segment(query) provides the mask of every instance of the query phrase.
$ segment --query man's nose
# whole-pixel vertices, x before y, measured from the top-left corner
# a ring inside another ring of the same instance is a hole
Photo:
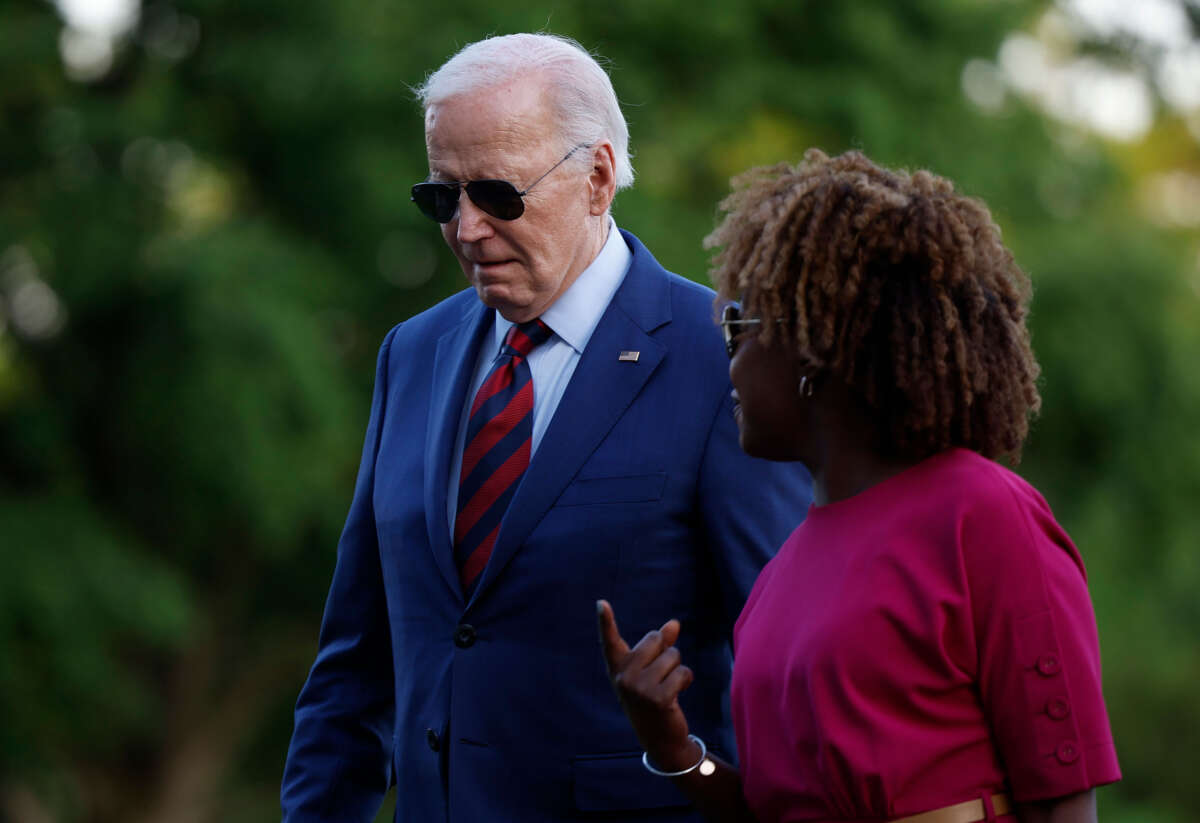
[[[457,238],[459,242],[468,243],[477,241],[491,235],[493,231],[489,216],[467,197],[465,189],[460,191],[457,216]]]

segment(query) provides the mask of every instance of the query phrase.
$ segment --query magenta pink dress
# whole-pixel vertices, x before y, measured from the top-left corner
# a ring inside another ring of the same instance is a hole
[[[935,456],[851,498],[815,507],[760,575],[735,627],[732,707],[746,798],[760,821],[885,820],[1008,790],[1017,802],[1070,795],[1121,778],[1102,694],[1097,632],[1081,557],[1039,493],[1015,474],[971,451],[956,449]]]

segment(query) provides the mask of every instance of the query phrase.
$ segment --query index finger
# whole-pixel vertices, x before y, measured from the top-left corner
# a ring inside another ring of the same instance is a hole
[[[622,659],[629,654],[629,647],[620,634],[616,622],[611,606],[605,599],[597,600],[597,615],[600,638],[607,664],[610,672],[618,668]]]

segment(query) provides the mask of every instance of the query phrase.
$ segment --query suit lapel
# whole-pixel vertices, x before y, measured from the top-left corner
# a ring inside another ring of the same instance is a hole
[[[439,568],[452,590],[461,594],[461,583],[454,561],[452,544],[448,521],[448,492],[449,472],[460,419],[481,340],[490,326],[491,312],[475,300],[460,324],[448,331],[436,342],[424,465],[424,506],[430,545]]]
[[[635,254],[628,273],[589,340],[556,411],[504,518],[492,554],[475,592],[476,598],[487,589],[633,401],[664,357],[667,350],[648,333],[669,319],[669,285],[664,272],[635,238],[623,232]],[[617,360],[622,351],[638,351],[636,362]]]

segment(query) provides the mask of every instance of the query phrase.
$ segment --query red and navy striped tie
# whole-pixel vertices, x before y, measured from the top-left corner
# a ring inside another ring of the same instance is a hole
[[[459,493],[454,532],[455,558],[465,593],[469,594],[490,556],[502,518],[529,463],[531,448],[533,408],[533,384],[526,358],[530,351],[548,339],[554,333],[539,319],[512,327],[507,334],[496,362],[475,396],[468,419],[459,484]]]

